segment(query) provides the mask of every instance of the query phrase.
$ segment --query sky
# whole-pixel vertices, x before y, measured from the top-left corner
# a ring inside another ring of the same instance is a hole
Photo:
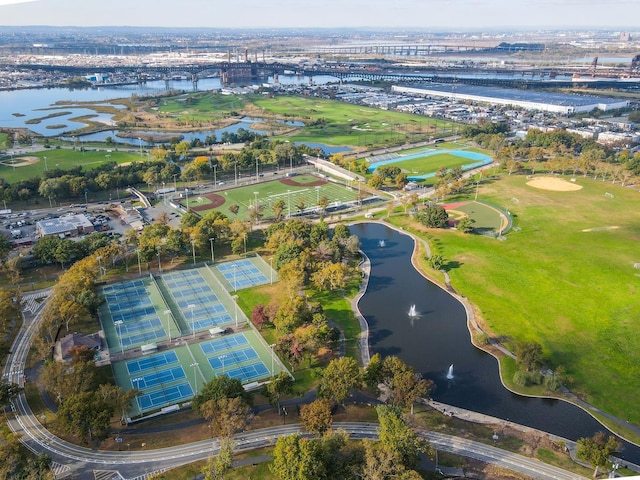
[[[48,25],[53,26],[135,26],[168,27],[253,28],[375,27],[442,29],[453,28],[481,30],[485,29],[560,28],[604,27],[623,30],[638,30],[637,23],[640,18],[640,0],[113,0],[96,2],[89,0],[0,0],[0,26]]]

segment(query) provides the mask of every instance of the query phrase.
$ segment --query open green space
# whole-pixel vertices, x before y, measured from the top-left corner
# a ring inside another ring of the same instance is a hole
[[[559,192],[540,190],[527,186],[524,176],[506,176],[480,186],[479,197],[510,210],[515,217],[515,230],[508,234],[506,241],[452,231],[428,231],[432,247],[449,262],[452,285],[478,307],[484,321],[493,334],[515,340],[540,342],[552,368],[563,365],[574,382],[567,385],[574,391],[584,396],[587,401],[621,418],[640,424],[640,384],[637,380],[640,373],[640,331],[636,326],[640,313],[638,269],[633,268],[638,259],[637,249],[632,247],[640,237],[640,212],[637,208],[639,195],[637,191],[579,177],[576,182],[585,188],[574,192]]]
[[[410,175],[420,175],[434,173],[443,167],[449,169],[456,167],[461,167],[473,163],[473,160],[450,154],[451,153],[441,153],[439,154],[431,155],[390,164],[401,169],[406,173]]]
[[[299,211],[298,206],[302,202],[306,208],[317,206],[320,199],[325,196],[329,199],[330,203],[355,201],[358,197],[358,189],[330,182],[320,186],[296,185],[287,185],[278,179],[243,187],[234,188],[218,192],[225,200],[225,204],[214,209],[232,217],[229,206],[238,205],[240,208],[236,216],[241,219],[247,219],[250,206],[256,202],[263,207],[263,218],[273,218],[273,206],[276,201],[281,200],[285,201],[284,215],[295,214]],[[291,178],[297,182],[306,183],[319,180],[319,178],[311,175],[299,175]],[[199,210],[200,215],[208,210]]]
[[[68,149],[50,149],[23,155],[25,157],[37,157],[38,161],[28,165],[11,167],[11,157],[5,156],[0,165],[0,177],[11,183],[34,177],[41,177],[45,169],[44,157],[46,157],[48,170],[52,170],[57,168],[65,170],[80,166],[85,170],[90,170],[109,162],[123,163],[139,161],[141,157],[136,153],[103,149],[104,150],[87,150],[83,151]],[[16,160],[21,157],[15,156]]]
[[[436,135],[442,135],[447,131],[451,131],[453,124],[443,120],[349,104],[343,102],[305,97],[279,96],[272,98],[255,97],[252,102],[264,111],[302,121],[307,125],[301,132],[290,137],[291,141],[319,142],[331,145],[363,146],[373,144],[381,145],[421,139]]]
[[[170,115],[175,118],[182,118],[192,120],[204,120],[209,121],[235,115],[246,107],[247,102],[242,96],[228,95],[214,95],[210,93],[198,93],[194,94],[187,94],[174,97],[170,97],[162,99],[158,108],[159,112]]]

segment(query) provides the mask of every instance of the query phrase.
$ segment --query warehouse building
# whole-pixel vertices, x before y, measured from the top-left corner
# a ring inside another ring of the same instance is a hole
[[[629,101],[614,98],[580,95],[572,95],[529,90],[507,89],[492,87],[487,87],[459,84],[430,84],[422,86],[393,86],[391,90],[400,93],[430,97],[446,98],[456,101],[468,101],[487,104],[518,107],[528,110],[534,110],[564,114],[587,112],[597,109],[605,111],[629,107]]]

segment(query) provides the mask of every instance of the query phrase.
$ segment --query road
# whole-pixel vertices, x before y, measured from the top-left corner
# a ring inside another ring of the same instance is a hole
[[[33,452],[43,452],[51,456],[59,479],[72,474],[76,478],[94,479],[94,471],[117,471],[125,478],[132,478],[204,459],[217,452],[218,439],[206,440],[166,448],[143,451],[101,451],[71,444],[51,434],[34,415],[22,393],[13,404],[14,415],[8,415],[10,428],[21,437],[23,443]],[[464,439],[433,432],[420,431],[419,434],[432,443],[436,448],[498,465],[534,478],[575,479],[580,477],[537,461],[490,446]],[[22,328],[18,334],[4,371],[5,378],[19,384],[23,383],[23,372],[32,337],[36,333],[42,309],[34,316],[27,316]],[[300,425],[283,425],[236,434],[237,451],[250,450],[274,444],[277,437],[302,431]],[[365,423],[336,423],[335,427],[344,429],[354,438],[377,438],[377,424]]]

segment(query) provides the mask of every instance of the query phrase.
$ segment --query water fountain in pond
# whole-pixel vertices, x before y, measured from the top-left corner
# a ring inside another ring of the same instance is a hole
[[[454,366],[455,365],[451,364],[448,369],[446,374],[446,378],[449,380],[453,379],[454,377],[454,372],[453,374]]]
[[[382,248],[386,246],[386,244],[385,240],[379,240],[378,245]]]
[[[408,314],[411,317],[417,317],[418,315],[417,313],[415,304],[411,306],[409,311]]]

